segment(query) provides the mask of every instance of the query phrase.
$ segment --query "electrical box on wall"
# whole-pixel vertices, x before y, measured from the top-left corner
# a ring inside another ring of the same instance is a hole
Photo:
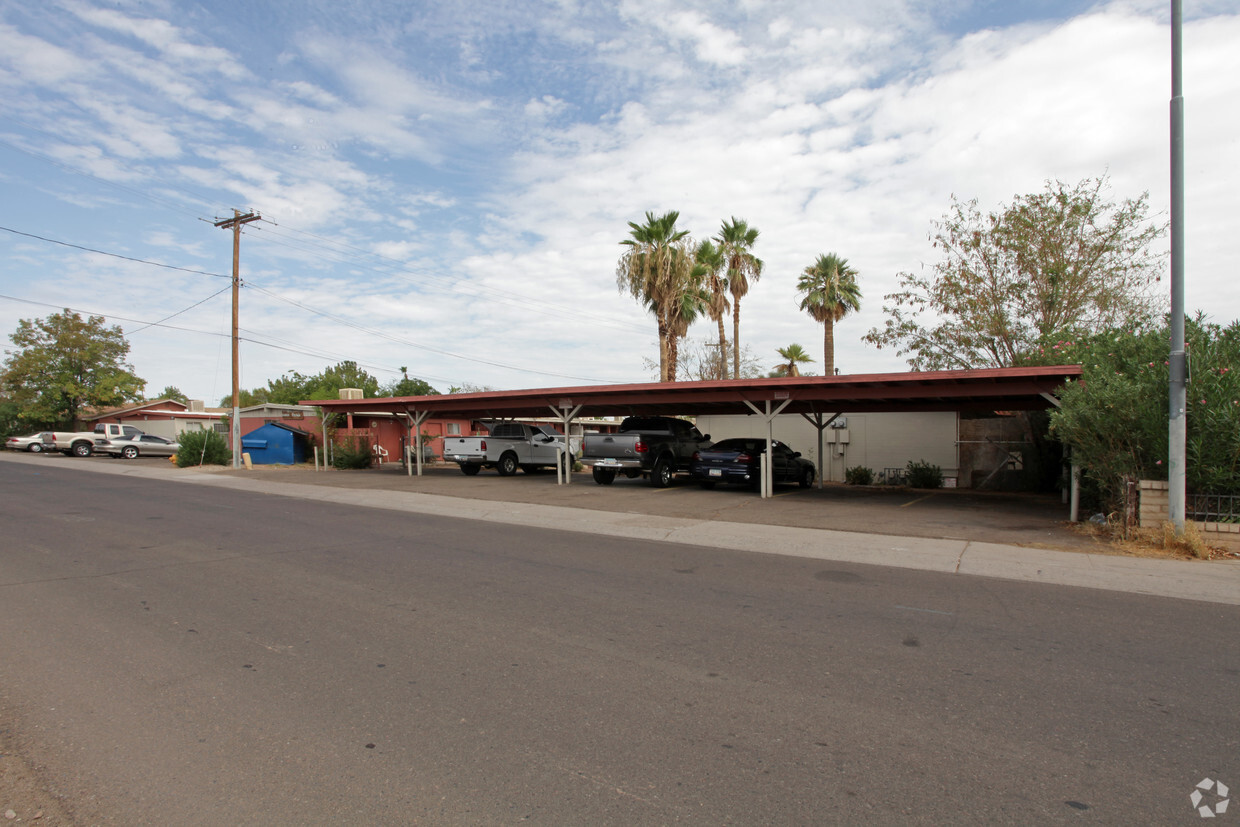
[[[830,427],[834,429],[844,429],[848,427],[848,422],[847,417],[840,416],[830,422]]]

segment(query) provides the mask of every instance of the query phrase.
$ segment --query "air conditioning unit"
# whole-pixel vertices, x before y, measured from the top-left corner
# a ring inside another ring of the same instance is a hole
[[[339,391],[339,399],[344,400],[358,400],[363,398],[363,390],[354,388],[341,388]]]
[[[839,417],[830,422],[830,427],[834,429],[846,429],[848,426],[848,422],[847,417]]]

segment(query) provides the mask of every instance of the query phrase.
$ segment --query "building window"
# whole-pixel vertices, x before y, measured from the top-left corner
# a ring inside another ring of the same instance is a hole
[[[460,435],[461,431],[459,423],[453,422],[448,422],[447,425],[447,433],[450,435]]]

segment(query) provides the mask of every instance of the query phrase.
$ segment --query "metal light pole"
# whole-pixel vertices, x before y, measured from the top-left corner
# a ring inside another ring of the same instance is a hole
[[[1184,106],[1182,86],[1182,0],[1172,0],[1171,32],[1172,60],[1172,95],[1170,104],[1171,146],[1171,214],[1170,222],[1171,282],[1169,417],[1168,493],[1169,497],[1169,518],[1178,536],[1182,536],[1185,528],[1186,476],[1186,417],[1188,366],[1185,349],[1184,262]]]

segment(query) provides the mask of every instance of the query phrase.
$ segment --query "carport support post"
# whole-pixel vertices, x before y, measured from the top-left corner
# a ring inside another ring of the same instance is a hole
[[[563,425],[565,440],[565,447],[564,452],[568,458],[563,469],[557,462],[557,484],[571,484],[571,473],[575,458],[571,446],[571,423],[583,407],[580,403],[573,408],[571,400],[561,400],[561,407],[549,406],[551,410]]]
[[[406,407],[405,413],[410,423],[410,436],[406,442],[407,447],[411,442],[415,443],[415,455],[417,467],[417,476],[423,476],[421,431],[423,424],[429,416],[429,411],[417,412],[412,411]],[[408,477],[413,475],[413,464],[406,455],[405,459]]]
[[[837,412],[824,422],[822,413],[814,412],[812,420],[808,414],[802,413],[802,417],[817,429],[818,467],[818,486],[821,491],[824,486],[824,430],[832,424],[842,413]]]
[[[328,413],[323,408],[319,408],[323,441],[323,447],[324,471],[328,470],[328,443],[327,420]]]
[[[773,420],[793,401],[789,398],[783,400],[772,412],[772,400],[765,400],[765,412],[759,409],[749,400],[741,400],[757,415],[764,418],[767,426],[767,443],[766,454],[767,460],[761,474],[761,498],[770,498],[773,493],[773,465],[771,460],[773,445]]]

